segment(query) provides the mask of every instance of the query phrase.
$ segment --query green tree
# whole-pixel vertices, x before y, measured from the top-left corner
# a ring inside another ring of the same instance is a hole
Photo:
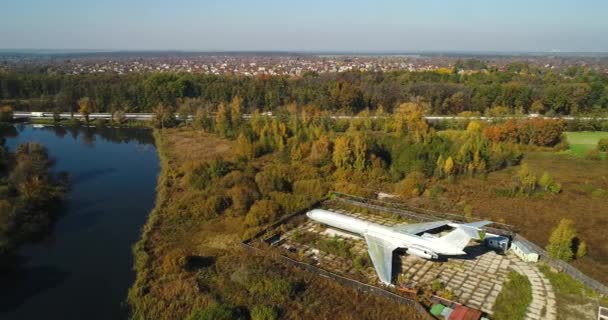
[[[196,110],[196,112],[194,118],[194,126],[197,128],[202,130],[206,132],[211,132],[213,128],[213,121],[209,114],[207,108],[201,107]]]
[[[125,112],[119,109],[120,110],[115,110],[112,114],[112,122],[113,122],[117,124],[121,124],[125,122],[126,116]]]
[[[569,219],[562,219],[558,225],[553,231],[550,237],[549,241],[549,245],[547,246],[547,250],[552,257],[554,258],[563,260],[567,262],[572,260],[574,254],[573,251],[573,241],[576,236],[576,232],[573,221]]]
[[[190,115],[192,114],[191,105],[190,101],[182,103],[179,107],[178,112],[179,121],[187,125],[189,122]]]
[[[598,141],[598,145],[597,147],[598,151],[603,152],[608,152],[608,138],[603,138]]]
[[[165,104],[160,103],[155,107],[153,109],[154,119],[154,123],[156,127],[162,129],[173,124],[174,116],[173,109]]]
[[[53,109],[53,120],[55,123],[59,123],[61,120],[61,109],[58,107],[57,107]]]
[[[8,106],[2,106],[0,109],[0,122],[11,122],[13,119],[13,109],[12,107],[7,105]]]

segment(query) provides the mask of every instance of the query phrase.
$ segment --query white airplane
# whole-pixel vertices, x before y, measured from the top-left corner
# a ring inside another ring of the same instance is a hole
[[[480,239],[480,227],[493,223],[489,221],[482,221],[464,224],[458,224],[447,220],[424,223],[410,224],[404,224],[388,227],[334,212],[321,209],[310,210],[306,215],[311,219],[330,226],[360,235],[365,238],[368,246],[368,251],[377,273],[380,281],[387,285],[391,285],[392,279],[392,263],[393,251],[398,248],[406,248],[408,253],[427,259],[436,259],[441,255],[462,255],[466,254],[463,250],[471,239]],[[424,232],[447,225],[456,229],[440,237]]]

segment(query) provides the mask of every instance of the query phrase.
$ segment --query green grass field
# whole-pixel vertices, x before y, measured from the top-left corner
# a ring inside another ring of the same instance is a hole
[[[583,157],[588,149],[589,150],[595,149],[599,140],[603,138],[608,138],[608,132],[590,131],[586,131],[584,132],[566,132],[564,133],[570,146],[570,152],[575,155]]]

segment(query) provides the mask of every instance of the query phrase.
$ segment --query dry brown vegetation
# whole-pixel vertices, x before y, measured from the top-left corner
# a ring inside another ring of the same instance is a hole
[[[527,163],[532,171],[539,177],[545,171],[549,172],[556,182],[562,184],[562,192],[558,194],[545,193],[528,197],[523,195],[509,196],[499,195],[498,189],[508,188],[519,167],[514,167],[491,173],[485,178],[478,177],[474,178],[462,177],[453,183],[440,182],[446,190],[438,199],[420,198],[411,200],[416,204],[442,210],[454,211],[454,205],[463,211],[472,211],[473,215],[513,225],[527,238],[543,246],[547,245],[551,232],[564,217],[574,220],[579,240],[587,242],[588,248],[588,256],[572,261],[574,265],[587,274],[603,282],[608,284],[608,247],[604,230],[608,223],[608,162],[602,161],[585,160],[566,155],[544,152],[532,152],[526,154],[523,163]]]
[[[216,304],[227,305],[246,317],[250,309],[256,306],[272,306],[278,311],[281,318],[320,319],[415,319],[417,315],[414,310],[377,297],[339,286],[332,282],[264,257],[256,257],[242,252],[238,243],[255,229],[246,227],[246,215],[233,207],[237,198],[233,194],[231,206],[220,214],[209,214],[209,191],[218,192],[234,180],[248,173],[235,169],[204,190],[193,187],[191,176],[201,165],[220,159],[233,161],[235,146],[233,141],[221,139],[214,135],[188,129],[165,129],[163,134],[155,133],[163,169],[159,177],[157,203],[143,232],[142,239],[134,248],[136,263],[137,280],[129,292],[129,301],[134,319],[180,319],[188,316],[192,311]],[[272,160],[264,157],[248,162],[247,167],[257,168],[272,165]],[[230,164],[237,166],[237,161]]]

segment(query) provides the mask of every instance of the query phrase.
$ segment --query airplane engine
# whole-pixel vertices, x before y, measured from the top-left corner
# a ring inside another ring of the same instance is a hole
[[[437,259],[438,255],[434,252],[428,249],[419,247],[411,247],[407,249],[407,253],[426,259]]]

